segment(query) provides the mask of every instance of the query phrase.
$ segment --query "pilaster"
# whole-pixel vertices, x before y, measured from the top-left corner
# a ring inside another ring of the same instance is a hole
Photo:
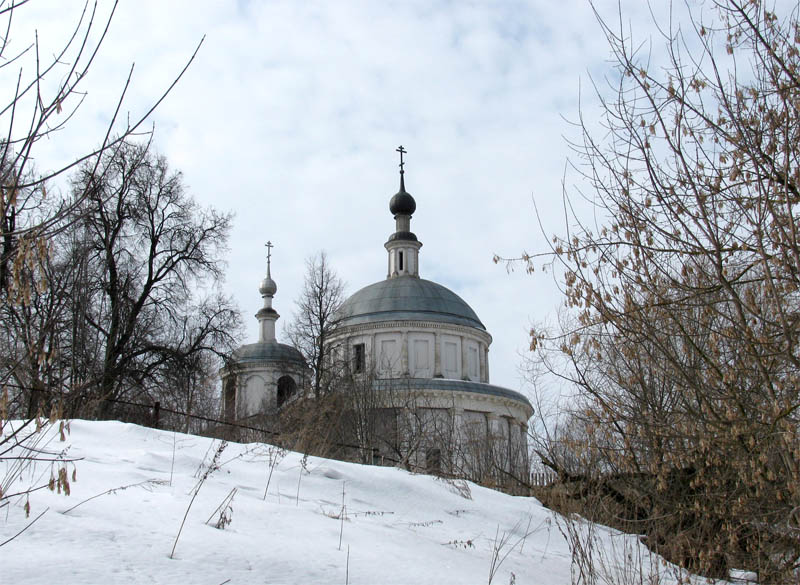
[[[442,373],[441,362],[441,351],[440,347],[441,341],[441,336],[439,331],[434,331],[434,377],[439,378],[443,377]]]
[[[409,367],[408,344],[408,329],[402,331],[401,346],[401,375],[408,377],[409,375]]]

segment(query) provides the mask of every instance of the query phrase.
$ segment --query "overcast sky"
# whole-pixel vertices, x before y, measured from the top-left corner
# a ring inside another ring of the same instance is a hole
[[[156,147],[183,176],[197,201],[235,214],[224,288],[236,298],[248,324],[246,343],[258,337],[254,315],[262,303],[256,288],[265,270],[265,241],[273,241],[273,275],[279,286],[274,305],[282,316],[278,328],[292,317],[293,301],[302,286],[304,259],[324,249],[351,293],[386,276],[386,253],[382,245],[395,228],[387,203],[398,188],[398,144],[407,148],[406,187],[418,203],[411,227],[422,242],[419,275],[451,288],[471,305],[492,335],[490,370],[492,383],[527,392],[519,371],[531,323],[554,318],[560,303],[551,275],[512,273],[491,261],[494,253],[510,256],[546,249],[534,212],[535,199],[547,233],[563,233],[561,185],[568,149],[563,136],[577,136],[567,120],[577,119],[579,88],[589,100],[589,74],[600,80],[609,70],[609,51],[586,0],[452,2],[410,1],[167,1],[121,0],[102,50],[86,81],[87,99],[67,130],[37,150],[37,164],[43,171],[98,143],[132,63],[136,67],[123,110],[139,116],[178,73],[204,34],[206,39],[188,73],[153,116]],[[37,27],[43,52],[58,46],[77,20],[82,2],[39,0],[18,10],[11,40],[24,45]],[[648,31],[649,14],[643,0],[624,2],[625,19],[637,30]],[[599,3],[608,16],[616,14],[616,1]]]

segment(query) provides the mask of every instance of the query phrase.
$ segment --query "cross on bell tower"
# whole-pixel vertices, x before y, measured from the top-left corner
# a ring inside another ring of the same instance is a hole
[[[404,168],[404,164],[403,155],[407,152],[401,144],[396,150],[396,151],[400,153],[400,172],[403,173],[404,171],[403,166]]]
[[[404,183],[404,154],[408,153],[402,145],[395,149],[400,155],[400,189],[390,200],[389,209],[395,220],[395,233],[391,235],[384,248],[389,252],[387,277],[408,276],[418,277],[418,253],[421,245],[416,236],[411,232],[410,223],[411,218],[416,209],[416,203],[413,197],[406,191]]]
[[[271,256],[271,249],[275,246],[270,242],[272,241],[268,241],[265,245],[267,249],[267,276],[269,277],[271,276],[270,272]]]
[[[272,300],[277,290],[277,286],[271,275],[271,249],[274,247],[270,240],[264,245],[267,249],[267,273],[265,277],[261,282],[259,290],[263,300],[263,305],[256,315],[259,322],[259,342],[275,342],[275,322],[279,318],[279,314],[272,308]]]
[[[403,155],[407,153],[407,152],[401,144],[395,151],[400,153],[400,165],[399,163],[400,171],[400,176],[401,180],[400,191],[403,192],[405,191],[404,180],[404,162]]]

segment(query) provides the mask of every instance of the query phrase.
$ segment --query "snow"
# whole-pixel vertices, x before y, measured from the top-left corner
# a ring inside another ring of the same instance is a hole
[[[197,487],[221,441],[114,422],[72,421],[64,444],[55,433],[49,447],[79,461],[69,466],[70,496],[39,489],[30,496],[30,518],[26,518],[23,499],[15,499],[0,518],[0,543],[13,536],[44,510],[48,510],[29,529],[0,548],[3,583],[209,583],[462,584],[488,583],[494,555],[494,584],[567,584],[571,582],[571,553],[554,515],[533,498],[511,496],[466,482],[447,481],[394,468],[359,465],[286,452],[283,457],[270,445],[229,443],[219,457],[220,466]],[[645,557],[646,570],[672,571],[660,562],[652,563],[636,538],[600,527],[594,527],[606,554],[637,552]],[[18,487],[48,479],[52,465],[39,463],[14,484]],[[231,521],[224,529],[215,528],[219,512],[206,522],[234,488]],[[173,558],[169,556],[188,507],[188,513]],[[264,498],[271,461],[275,463],[267,494]]]

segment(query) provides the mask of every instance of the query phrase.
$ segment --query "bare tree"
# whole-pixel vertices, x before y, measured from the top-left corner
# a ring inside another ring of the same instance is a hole
[[[27,0],[0,0],[0,73],[5,75],[0,94],[0,284],[2,358],[0,362],[0,461],[6,466],[0,477],[0,508],[44,486],[68,492],[67,460],[56,448],[51,454],[45,446],[55,434],[45,432],[62,412],[59,401],[48,404],[53,395],[65,393],[65,355],[74,355],[62,343],[66,337],[81,346],[87,339],[65,335],[74,319],[65,318],[65,306],[82,306],[82,299],[72,295],[73,273],[63,270],[64,257],[55,257],[52,237],[64,233],[79,216],[75,211],[84,204],[88,192],[61,194],[65,175],[90,159],[99,164],[101,154],[116,150],[129,136],[142,131],[143,124],[179,80],[197,53],[198,46],[171,83],[141,112],[122,116],[126,94],[132,80],[133,66],[108,111],[106,128],[91,139],[96,146],[89,149],[73,149],[66,164],[51,164],[40,148],[45,138],[49,144],[62,142],[60,131],[70,125],[84,101],[90,70],[103,48],[116,7],[115,1],[106,16],[99,15],[97,3],[86,2],[78,21],[68,25],[66,41],[57,49],[40,51],[40,31],[24,39],[15,23],[34,2]],[[50,461],[59,473],[49,481],[38,474],[29,474],[36,479],[24,486],[16,481],[27,475],[28,466],[40,459]],[[88,367],[73,360],[71,372]],[[23,423],[12,423],[9,417],[27,417]],[[55,436],[64,434],[66,424],[62,421]],[[80,264],[71,266],[80,273]]]
[[[117,4],[104,16],[98,15],[98,5],[87,2],[67,41],[55,53],[47,55],[40,52],[38,31],[26,44],[15,37],[14,23],[27,8],[28,1],[0,1],[0,17],[6,21],[0,30],[0,71],[16,79],[16,85],[4,84],[5,97],[0,97],[0,123],[4,127],[0,144],[0,236],[3,245],[0,254],[0,283],[2,289],[23,294],[28,284],[19,275],[22,265],[37,266],[48,237],[69,225],[69,218],[82,201],[81,196],[59,199],[55,181],[91,158],[97,162],[99,153],[116,148],[128,137],[141,130],[145,122],[182,76],[199,50],[199,45],[170,85],[144,112],[120,121],[125,95],[132,80],[133,66],[115,104],[111,105],[107,127],[94,149],[73,154],[71,161],[59,167],[40,172],[33,165],[34,160],[42,161],[37,155],[42,139],[57,140],[60,133],[75,116],[83,102],[87,75],[103,47]]]
[[[339,369],[334,362],[334,356],[328,340],[337,328],[342,317],[338,312],[344,300],[344,284],[330,265],[326,253],[323,251],[306,260],[306,274],[302,291],[295,303],[296,308],[291,321],[284,330],[292,344],[300,350],[312,369],[314,395],[318,398],[330,390]]]
[[[582,118],[583,142],[574,145],[581,163],[575,166],[589,185],[599,225],[583,225],[576,216],[567,217],[568,237],[555,237],[550,253],[524,256],[531,270],[538,257],[550,255],[564,271],[564,294],[569,312],[559,331],[534,331],[532,345],[545,359],[559,353],[566,366],[558,372],[579,390],[565,442],[548,453],[556,470],[606,486],[607,493],[626,502],[627,514],[640,521],[651,545],[694,570],[725,577],[731,563],[757,571],[762,582],[796,582],[800,552],[800,352],[800,217],[800,67],[798,6],[782,14],[763,1],[728,0],[716,2],[712,20],[701,20],[687,4],[686,19],[661,29],[660,48],[649,53],[622,27],[600,21],[617,65],[611,79],[613,97],[597,88],[604,115],[601,136]],[[568,193],[565,209],[571,209],[577,195]]]
[[[166,364],[162,378],[166,385],[157,393],[163,407],[185,414],[162,417],[161,428],[179,429],[186,433],[198,433],[208,426],[197,416],[215,419],[220,412],[220,394],[218,390],[218,377],[219,361],[212,352],[207,351],[181,356],[176,356]]]
[[[178,364],[182,370],[201,363],[200,354],[229,352],[239,332],[240,318],[231,301],[217,292],[214,286],[222,276],[224,251],[230,226],[230,215],[199,207],[185,191],[180,173],[171,171],[164,158],[152,154],[148,144],[126,143],[105,155],[98,165],[92,160],[82,167],[75,180],[76,197],[87,191],[89,196],[78,209],[76,222],[83,234],[82,248],[87,255],[85,280],[79,283],[87,300],[82,313],[72,314],[86,328],[97,345],[74,349],[86,352],[85,360],[94,360],[91,378],[80,381],[74,379],[73,386],[83,388],[103,417],[114,413],[113,402],[122,399],[156,400],[161,375]]]

